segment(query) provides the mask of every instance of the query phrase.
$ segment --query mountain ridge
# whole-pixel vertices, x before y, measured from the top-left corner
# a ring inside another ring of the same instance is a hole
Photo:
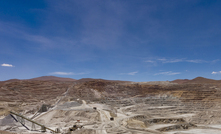
[[[89,78],[85,78],[77,79],[61,77],[53,76],[42,76],[38,77],[29,79],[11,79],[3,81],[0,81],[0,83],[5,82],[9,82],[26,81],[64,81],[62,82],[67,81],[67,82],[74,81],[82,82],[98,80],[107,81],[113,81],[120,82],[124,80],[109,80],[101,79]],[[197,83],[221,83],[221,80],[217,80],[201,77],[197,77],[193,79],[176,79],[172,81],[169,82],[180,84]],[[133,82],[131,81],[124,81],[125,82]]]
[[[196,83],[221,83],[221,80],[217,80],[201,77],[197,77],[195,78],[190,80],[188,79],[177,79],[170,82],[181,84],[185,84]]]
[[[10,82],[25,81],[76,81],[76,79],[68,78],[61,77],[51,76],[40,76],[42,77],[38,77],[29,79],[11,79],[3,81],[0,81],[1,82]]]
[[[51,76],[40,76],[42,77],[31,78],[33,79],[28,79],[26,80],[37,81],[35,80],[40,81],[76,81],[76,79],[68,78],[61,77]]]

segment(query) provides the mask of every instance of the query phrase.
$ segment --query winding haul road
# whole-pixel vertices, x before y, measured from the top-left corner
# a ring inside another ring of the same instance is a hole
[[[126,115],[123,111],[123,109],[125,109],[129,107],[120,108],[117,114],[117,118],[116,116],[112,122],[110,119],[110,112],[106,110],[104,110],[102,104],[96,104],[97,110],[100,116],[100,123],[96,128],[92,127],[95,125],[85,126],[85,128],[92,129],[96,130],[96,134],[107,134],[106,128],[112,128],[112,130],[113,130],[117,133],[118,129],[120,134],[122,131],[127,132],[133,132],[141,134],[159,134],[159,132],[154,131],[146,129],[145,130],[133,129],[127,128],[126,125],[127,125],[126,120],[131,117],[135,116],[138,114],[134,114]],[[84,106],[85,108],[92,107],[90,108],[94,107],[93,104],[89,104],[88,106],[84,100],[82,100],[83,104],[81,105]]]

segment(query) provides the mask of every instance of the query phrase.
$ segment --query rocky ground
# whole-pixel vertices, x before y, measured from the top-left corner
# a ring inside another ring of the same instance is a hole
[[[72,133],[93,134],[103,134],[107,133],[114,134],[118,133],[133,134],[160,134],[164,134],[215,133],[220,134],[221,122],[220,118],[221,114],[221,82],[200,77],[190,80],[176,80],[171,82],[167,81],[161,82],[139,82],[117,81],[113,81],[97,79],[85,79],[77,80],[53,78],[48,77],[44,79],[14,80],[0,82],[0,133],[40,133],[41,128],[37,125],[33,126],[32,122],[26,121],[25,124],[26,128],[16,121],[10,116],[9,111],[13,111],[20,114],[53,130],[57,128],[63,133],[71,133],[68,129],[75,124],[79,124],[84,127]],[[47,129],[47,133],[51,133]],[[15,116],[16,120],[19,117]],[[34,128],[35,131],[30,131]]]

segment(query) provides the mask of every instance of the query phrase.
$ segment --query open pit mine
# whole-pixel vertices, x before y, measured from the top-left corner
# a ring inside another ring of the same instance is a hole
[[[52,133],[71,134],[209,134],[221,134],[221,81],[208,79],[200,77],[190,80],[159,81],[151,82],[140,82],[116,81],[97,79],[83,79],[77,80],[71,79],[49,76],[26,80],[20,80],[16,79],[0,82],[0,134],[16,134],[43,133],[48,134]]]

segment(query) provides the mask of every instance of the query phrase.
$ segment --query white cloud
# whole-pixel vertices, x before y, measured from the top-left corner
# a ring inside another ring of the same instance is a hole
[[[217,74],[219,72],[214,72],[214,71],[210,74]]]
[[[173,59],[168,61],[167,62],[167,63],[171,63],[182,62],[184,60],[182,59]]]
[[[131,72],[127,74],[129,75],[134,75],[138,73],[138,71],[134,72]]]
[[[138,73],[138,71],[134,71],[136,72],[123,73],[119,74],[122,75],[134,75]]]
[[[1,66],[6,67],[14,67],[14,66],[10,64],[6,64],[5,63],[1,64]]]
[[[178,59],[174,58],[169,59],[165,58],[157,58],[159,59],[156,58],[154,59],[145,61],[145,62],[154,63],[175,63],[182,62],[197,63],[215,63],[219,61],[219,59],[214,60],[210,61],[207,61],[199,59],[188,59],[182,58]]]
[[[186,60],[186,62],[197,63],[203,63],[207,62],[207,61],[196,59],[198,60]]]
[[[214,71],[210,74],[221,74],[221,71],[216,72]]]
[[[175,72],[170,71],[166,72],[162,72],[154,74],[155,75],[173,75],[182,74],[179,72]]]
[[[221,60],[217,59],[215,60],[213,60],[212,63],[215,63]]]
[[[182,62],[184,60],[182,59],[172,59],[160,58],[162,59],[157,59],[157,60],[162,62],[163,63],[171,63]]]
[[[161,62],[168,60],[164,58],[161,58],[156,60],[163,61]]]
[[[144,62],[154,63],[156,61],[151,60],[147,60]]]
[[[50,75],[79,75],[88,74],[83,72],[81,73],[79,73],[67,72],[52,72],[54,73],[50,73]]]

